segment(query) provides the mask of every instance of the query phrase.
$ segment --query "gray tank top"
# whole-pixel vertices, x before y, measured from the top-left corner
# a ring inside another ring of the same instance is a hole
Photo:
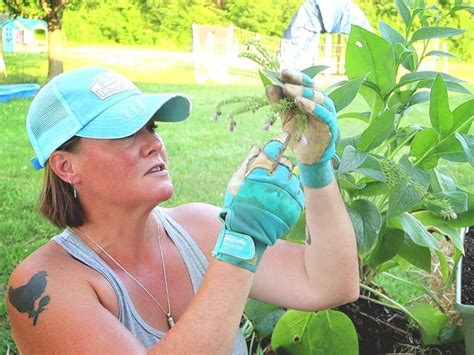
[[[103,275],[113,288],[117,296],[119,311],[119,321],[137,338],[149,349],[165,336],[165,333],[151,326],[143,320],[133,304],[131,299],[123,283],[110,267],[84,242],[74,233],[70,229],[66,229],[61,233],[51,239],[65,249],[71,256]],[[163,211],[159,208],[155,208],[154,212],[180,253],[188,270],[194,291],[196,293],[202,281],[205,272],[208,266],[208,262],[198,245],[188,233],[175,221]],[[240,328],[235,340],[232,354],[244,355],[248,354],[244,337]]]

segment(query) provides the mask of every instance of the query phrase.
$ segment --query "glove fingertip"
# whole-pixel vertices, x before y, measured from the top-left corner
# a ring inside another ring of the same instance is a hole
[[[277,140],[270,141],[272,142],[267,143],[263,149],[264,153],[272,160],[276,160],[280,153],[283,148],[283,143]]]

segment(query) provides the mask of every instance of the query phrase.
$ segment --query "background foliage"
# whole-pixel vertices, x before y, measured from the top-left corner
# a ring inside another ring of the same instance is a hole
[[[114,43],[157,46],[163,49],[178,50],[190,50],[192,41],[191,23],[228,25],[232,24],[250,31],[272,36],[281,37],[299,6],[305,1],[301,0],[233,0],[221,1],[199,0],[88,0],[86,1],[73,1],[64,14],[64,22],[63,26],[67,41],[75,43]],[[466,34],[448,40],[448,50],[465,61],[473,58],[472,44],[474,40],[474,22],[470,20],[470,14],[458,11],[454,17],[443,19],[439,25],[466,29]],[[375,30],[379,20],[389,22],[398,30],[403,29],[403,22],[398,18],[394,2],[383,0],[353,0],[364,12]],[[425,0],[426,4],[446,8],[452,6],[455,0]],[[5,6],[0,2],[0,12],[5,11]]]

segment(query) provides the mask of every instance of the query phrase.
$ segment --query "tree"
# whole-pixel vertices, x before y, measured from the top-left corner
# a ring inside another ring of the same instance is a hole
[[[62,43],[62,22],[63,14],[70,1],[68,0],[41,0],[37,1],[29,0],[3,0],[10,14],[27,18],[34,18],[41,19],[47,22],[48,28],[48,78],[52,78],[57,75],[63,72]]]

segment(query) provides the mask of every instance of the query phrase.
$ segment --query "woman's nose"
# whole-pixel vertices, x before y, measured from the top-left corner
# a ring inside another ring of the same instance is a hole
[[[148,156],[151,154],[156,153],[160,153],[163,149],[164,144],[161,138],[158,134],[149,131],[145,129],[145,130],[141,132],[141,135],[143,135],[143,145],[141,148],[143,157],[144,156]]]

